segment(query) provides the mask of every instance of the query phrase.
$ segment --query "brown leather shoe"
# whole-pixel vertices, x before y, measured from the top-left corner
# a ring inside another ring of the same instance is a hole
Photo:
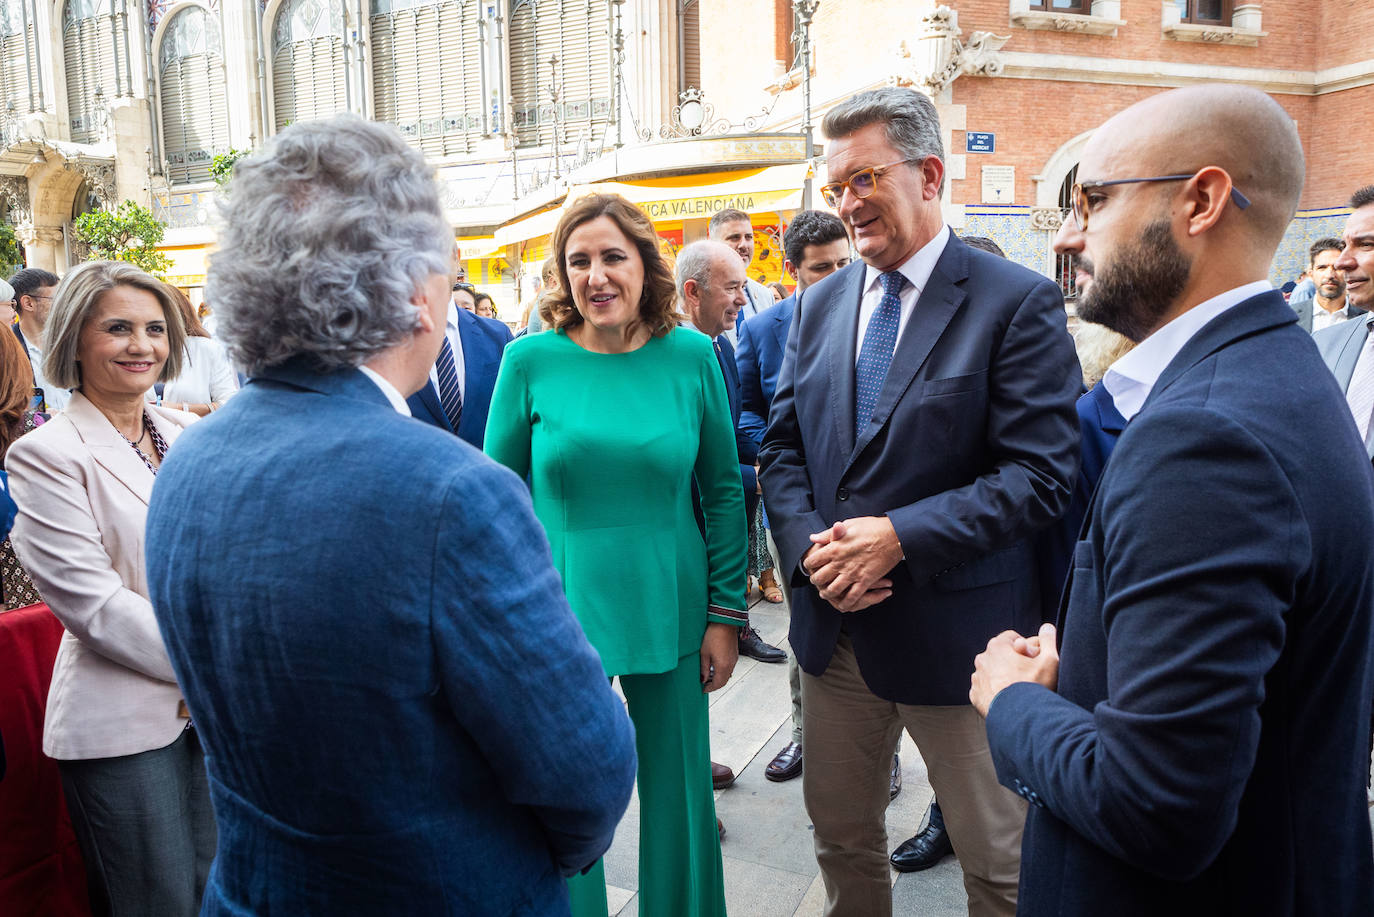
[[[766,767],[765,775],[768,780],[775,782],[783,782],[794,778],[802,774],[803,764],[803,755],[802,744],[795,742],[789,742],[778,753]]]
[[[736,775],[730,767],[712,761],[711,765],[713,788],[719,790],[726,788],[733,784],[736,779]]]

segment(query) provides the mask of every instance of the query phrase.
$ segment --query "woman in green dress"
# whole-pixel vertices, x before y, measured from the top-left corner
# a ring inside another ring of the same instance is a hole
[[[488,454],[529,480],[536,514],[544,525],[571,606],[610,677],[619,677],[636,729],[640,807],[639,914],[711,917],[725,914],[721,858],[711,785],[706,693],[724,686],[737,659],[737,628],[745,623],[746,524],[735,440],[723,379],[708,337],[679,325],[673,278],[648,217],[616,195],[591,195],[575,202],[552,236],[560,286],[551,298],[552,330],[517,340],[506,349],[492,401],[485,443]],[[608,910],[602,864],[569,882],[574,915],[604,917]],[[697,517],[693,483],[700,494],[701,523]]]

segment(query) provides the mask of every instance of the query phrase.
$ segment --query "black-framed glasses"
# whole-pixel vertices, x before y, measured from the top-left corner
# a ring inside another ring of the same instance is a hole
[[[859,199],[870,197],[877,189],[879,176],[888,170],[902,164],[923,161],[920,159],[909,158],[880,166],[866,168],[856,172],[845,181],[825,184],[820,189],[821,196],[828,206],[838,209],[841,200],[846,187]]]
[[[1173,174],[1161,176],[1130,178],[1076,183],[1071,190],[1071,211],[1080,232],[1086,232],[1092,205],[1088,199],[1088,193],[1101,188],[1118,185],[1186,180],[1192,179],[1197,172],[1184,174]],[[1233,187],[1230,193],[1230,199],[1239,209],[1243,210],[1251,206],[1251,201],[1237,189]]]

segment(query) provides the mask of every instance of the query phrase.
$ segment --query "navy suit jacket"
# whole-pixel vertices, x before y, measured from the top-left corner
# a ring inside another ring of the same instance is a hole
[[[636,773],[632,726],[568,606],[524,483],[463,441],[396,413],[377,386],[356,370],[321,375],[295,360],[260,373],[229,404],[178,440],[159,473],[148,511],[146,539],[150,594],[175,672],[204,745],[219,838],[201,914],[568,914],[565,876],[590,865],[608,848]]]
[[[991,637],[1007,628],[1038,627],[1042,616],[1037,557],[1032,536],[1059,518],[1067,507],[1078,466],[1079,438],[1073,405],[1083,385],[1058,286],[1039,274],[950,237],[898,343],[871,422],[855,436],[855,344],[865,265],[859,261],[806,288],[799,297],[760,459],[769,512],[784,571],[794,583],[790,639],[802,669],[815,676],[825,672],[843,624],[867,685],[878,697],[906,704],[966,705],[973,659]],[[844,616],[821,598],[798,567],[812,534],[846,518],[884,514],[892,521],[906,556],[890,573],[894,594],[879,605]]]
[[[1032,803],[1023,841],[1019,913],[1027,915],[1310,915],[1374,913],[1374,859],[1366,801],[1374,612],[1374,477],[1341,392],[1280,294],[1271,292],[1247,300],[1206,324],[1165,368],[1141,411],[1126,427],[1097,486],[1060,613],[1058,694],[1025,682],[1000,691],[991,705],[986,728],[1000,779]]]
[[[761,446],[771,404],[775,395],[778,376],[783,362],[796,299],[794,294],[744,322],[739,329],[736,356],[742,406],[739,426],[756,444]]]
[[[430,381],[407,400],[413,416],[442,429],[452,432],[478,449],[482,448],[493,389],[505,346],[514,338],[508,327],[499,321],[479,316],[460,308],[458,312],[459,334],[464,358],[464,379],[463,408],[458,430],[454,431],[443,409],[434,383]]]

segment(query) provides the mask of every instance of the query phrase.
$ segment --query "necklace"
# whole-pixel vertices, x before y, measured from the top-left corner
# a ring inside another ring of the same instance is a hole
[[[122,433],[122,429],[120,432],[121,437],[133,447],[141,453],[143,451],[138,447],[147,435],[147,421],[145,413],[140,413],[140,431],[137,439],[130,439]]]

